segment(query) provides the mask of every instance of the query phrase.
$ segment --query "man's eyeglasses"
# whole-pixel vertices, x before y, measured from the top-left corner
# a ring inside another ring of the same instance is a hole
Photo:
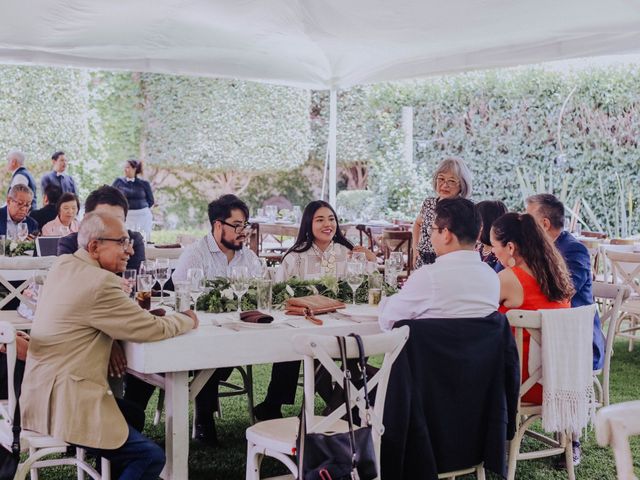
[[[250,223],[236,224],[232,224],[227,222],[223,220],[217,220],[221,223],[234,229],[235,233],[239,234],[242,233],[250,228]]]
[[[427,226],[427,231],[428,235],[431,235],[435,229],[436,231],[437,229],[438,233],[442,233],[442,229],[443,230],[447,227],[439,227],[436,225],[431,225]]]
[[[128,237],[114,238],[100,237],[96,240],[103,241],[109,241],[118,243],[123,249],[123,250],[127,250],[129,247],[133,248],[134,242],[134,240]]]
[[[10,198],[11,201],[17,205],[19,209],[28,209],[31,207],[31,203],[26,203],[18,201],[12,198]]]
[[[456,187],[460,184],[459,180],[455,179],[448,179],[444,177],[438,176],[436,179],[436,184],[441,184],[439,185],[446,184],[448,188],[449,187],[452,188]]]

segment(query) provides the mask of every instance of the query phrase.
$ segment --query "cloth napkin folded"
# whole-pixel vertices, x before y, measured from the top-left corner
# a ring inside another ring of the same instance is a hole
[[[271,323],[274,319],[273,317],[267,314],[261,312],[257,310],[253,310],[251,311],[241,312],[240,319],[245,322],[256,323]]]
[[[562,309],[541,310],[542,352],[542,375],[544,380],[542,412],[542,428],[549,432],[560,432],[571,431],[579,434],[595,417],[595,399],[593,383],[592,363],[593,351],[592,347],[593,321],[595,313],[595,305],[589,305],[568,310]],[[573,315],[566,316],[569,310]]]
[[[167,249],[172,248],[181,248],[181,244],[179,243],[173,243],[169,244],[155,244],[154,247],[157,248],[163,248]]]

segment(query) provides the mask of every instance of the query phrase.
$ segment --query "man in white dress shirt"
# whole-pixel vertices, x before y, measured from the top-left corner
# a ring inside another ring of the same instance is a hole
[[[243,245],[249,230],[247,220],[250,214],[247,205],[234,195],[229,194],[212,201],[208,206],[208,214],[211,225],[211,232],[195,243],[186,248],[180,257],[172,277],[174,281],[186,280],[189,268],[202,268],[205,278],[227,277],[229,269],[234,266],[246,266],[249,276],[259,276],[262,272],[262,266],[256,254]],[[208,446],[217,446],[217,441],[213,413],[217,405],[218,387],[219,382],[227,379],[233,368],[219,368],[213,375],[196,397],[195,406],[195,439]]]
[[[234,195],[229,194],[212,201],[208,206],[208,214],[211,225],[211,232],[195,243],[189,246],[180,257],[173,276],[174,280],[186,280],[188,268],[202,268],[206,278],[227,277],[229,269],[234,266],[246,266],[250,276],[260,276],[262,272],[262,266],[256,254],[244,245],[245,240],[250,228],[247,222],[249,211],[245,203]]]
[[[500,288],[497,273],[486,264],[482,262],[479,254],[474,249],[481,225],[481,220],[473,203],[466,198],[441,199],[437,204],[435,211],[436,216],[431,228],[431,239],[437,258],[435,263],[421,267],[410,276],[401,291],[380,303],[379,323],[383,330],[390,330],[396,321],[408,319],[431,318],[464,318],[483,317],[491,314],[498,309]]]

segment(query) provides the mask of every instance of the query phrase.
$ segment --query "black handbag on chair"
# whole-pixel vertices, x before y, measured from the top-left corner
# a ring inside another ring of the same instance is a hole
[[[342,370],[344,375],[343,386],[344,401],[346,406],[349,431],[344,433],[306,433],[305,399],[303,397],[303,407],[300,420],[300,426],[297,444],[297,456],[300,480],[371,480],[377,477],[376,460],[372,437],[372,431],[370,425],[354,429],[350,395],[350,374],[347,367],[346,348],[345,337],[336,337],[339,345],[342,363]],[[362,340],[360,336],[352,334],[356,339],[359,351],[359,364],[364,384],[364,395],[366,410],[365,418],[369,419],[368,412],[370,407],[366,374],[366,365]]]

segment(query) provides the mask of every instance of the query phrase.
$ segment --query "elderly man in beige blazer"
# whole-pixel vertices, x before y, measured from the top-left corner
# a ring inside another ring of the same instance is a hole
[[[161,340],[179,335],[197,327],[199,321],[192,311],[162,316],[156,316],[142,309],[123,291],[121,280],[116,274],[123,271],[134,248],[122,220],[104,213],[91,213],[83,219],[78,236],[79,249],[72,255],[60,255],[50,270],[40,296],[32,329],[21,396],[23,428],[53,436],[70,443],[87,447],[111,461],[115,470],[121,471],[121,479],[157,479],[165,460],[163,450],[127,424],[117,405],[107,380],[109,357],[114,339],[140,342]]]

